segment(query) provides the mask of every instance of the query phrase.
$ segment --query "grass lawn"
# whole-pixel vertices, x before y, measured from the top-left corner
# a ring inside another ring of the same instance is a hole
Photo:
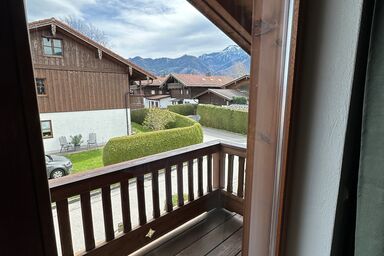
[[[65,158],[66,157],[72,161],[73,165],[72,173],[77,173],[86,171],[102,167],[104,166],[103,163],[102,158],[103,150],[104,149],[100,148],[98,149],[90,150],[74,153],[70,153],[65,155]],[[146,128],[139,124],[132,122],[132,128],[135,133],[147,132],[151,130]]]
[[[67,154],[64,156],[71,160],[73,164],[73,168],[72,173],[76,173],[85,171],[101,167],[103,167],[102,154],[103,149],[101,148],[99,149],[91,150],[75,153]]]
[[[133,122],[131,123],[133,132],[138,133],[145,132],[147,132],[152,131],[150,129],[146,128],[143,126],[137,123]]]

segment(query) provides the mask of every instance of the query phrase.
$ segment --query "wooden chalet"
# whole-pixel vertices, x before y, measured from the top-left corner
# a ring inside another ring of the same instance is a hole
[[[51,18],[30,23],[29,28],[32,58],[35,74],[37,98],[43,130],[44,145],[47,151],[54,151],[60,149],[59,137],[81,134],[86,139],[89,133],[97,133],[98,143],[106,143],[109,138],[126,134],[130,132],[130,122],[129,118],[130,102],[129,92],[131,82],[155,79],[153,75],[71,28],[58,20]],[[109,123],[114,123],[113,127],[108,127]]]
[[[224,85],[233,80],[233,78],[226,76],[196,75],[198,74],[170,74],[165,81],[160,87],[165,93],[170,94],[174,101],[178,103],[182,103],[189,102],[189,100],[194,99],[196,95],[201,93],[210,88],[222,88]]]
[[[234,98],[239,97],[248,99],[248,94],[242,92],[236,89],[209,89],[195,96],[199,103],[204,104],[210,104],[222,106],[223,105],[229,105],[233,102]]]
[[[73,70],[61,71],[68,74],[66,83],[71,83],[74,74],[85,66],[91,72],[101,65],[116,75],[102,73],[100,79],[93,79],[89,86],[99,86],[100,81],[107,81],[106,77],[120,79],[128,92],[130,76],[136,76],[138,80],[148,80],[149,74],[123,60],[117,62],[117,56],[75,33],[56,21],[47,21],[47,31],[30,42],[28,26],[26,20],[24,0],[1,0],[0,7],[2,11],[0,37],[3,87],[0,114],[2,120],[0,140],[1,144],[2,183],[0,190],[2,196],[3,214],[0,221],[1,255],[64,256],[80,255],[87,256],[157,255],[294,256],[353,255],[355,247],[356,207],[362,127],[366,73],[369,61],[379,47],[370,47],[375,38],[371,36],[372,31],[380,32],[382,22],[372,27],[382,15],[383,5],[380,1],[340,1],[328,0],[316,1],[282,0],[188,0],[195,7],[246,51],[251,54],[252,59],[249,92],[249,117],[247,147],[215,141],[195,145],[101,168],[91,172],[72,175],[48,181],[45,165],[38,101],[42,109],[64,110],[69,107],[72,112],[90,107],[125,107],[118,96],[109,102],[93,100],[93,91],[86,91],[85,84],[75,88],[68,97],[76,99],[77,92],[86,103],[77,103],[68,99],[68,106],[59,98],[53,103],[36,93],[44,94],[45,88],[37,78],[52,82],[53,72],[68,64],[64,55],[75,54],[69,63]],[[194,86],[180,78],[170,81],[168,90],[175,90],[175,97],[198,94]],[[48,69],[34,72],[31,53],[35,49],[43,49],[43,42],[47,53],[63,54],[62,57],[38,57],[38,64]],[[84,249],[78,253],[74,248],[74,228],[79,228]],[[71,212],[75,200],[82,213],[72,217]],[[49,98],[56,93],[47,82],[46,94]],[[89,48],[71,53],[69,46]],[[383,205],[379,192],[373,201]],[[368,233],[380,247],[376,233]],[[60,42],[53,39],[60,34],[64,40]],[[96,239],[95,234],[101,230],[102,239]],[[380,60],[372,63],[382,70]],[[75,216],[81,224],[73,226]],[[137,208],[131,209],[132,202],[137,202]],[[52,204],[57,219],[54,223]],[[374,218],[382,219],[379,211]],[[92,205],[97,197],[97,209]],[[118,222],[114,216],[117,212],[120,217]],[[374,71],[374,77],[383,77]],[[217,83],[211,89],[221,88]],[[376,226],[373,219],[369,226]],[[71,43],[72,38],[80,44]],[[87,58],[76,58],[79,54]]]
[[[249,75],[245,75],[235,79],[227,84],[223,86],[226,89],[234,89],[239,91],[248,95],[249,93],[250,80],[250,76]]]

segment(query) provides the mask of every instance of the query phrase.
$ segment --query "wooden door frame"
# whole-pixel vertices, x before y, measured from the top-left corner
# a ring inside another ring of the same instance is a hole
[[[247,152],[247,164],[244,223],[242,255],[256,256],[273,255],[280,255],[282,251],[283,228],[286,175],[290,157],[288,149],[291,141],[291,123],[294,86],[294,82],[298,65],[296,61],[299,51],[297,51],[297,38],[300,22],[300,0],[291,0],[291,18],[289,42],[286,48],[290,52],[284,52],[282,36],[284,5],[289,0],[253,0],[253,12],[251,62],[250,101]],[[284,65],[289,68],[285,71],[285,78],[283,83],[282,76],[282,58],[284,58]],[[285,82],[286,87],[281,86]]]
[[[1,71],[3,83],[0,113],[2,120],[0,140],[2,149],[0,156],[3,182],[0,188],[2,197],[3,211],[5,215],[0,222],[1,226],[0,236],[1,240],[1,254],[8,255],[42,255],[53,256],[57,254],[53,221],[45,163],[35,85],[26,17],[24,4],[23,0],[3,0],[0,4],[3,13],[1,17],[1,55],[3,64]]]

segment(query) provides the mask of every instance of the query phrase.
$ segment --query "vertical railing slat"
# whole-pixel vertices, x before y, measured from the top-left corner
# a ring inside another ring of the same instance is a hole
[[[112,213],[111,196],[111,191],[110,186],[107,186],[102,188],[102,199],[103,213],[104,223],[106,242],[110,241],[114,239],[113,217]]]
[[[142,225],[146,224],[147,220],[146,215],[145,196],[144,185],[144,175],[139,175],[136,180],[137,182],[137,195],[138,201],[139,219],[139,224]]]
[[[123,227],[124,233],[130,232],[132,228],[131,221],[130,207],[129,194],[129,181],[127,180],[125,180],[120,182],[121,202],[122,211]]]
[[[220,189],[224,189],[225,187],[225,181],[226,163],[226,156],[227,154],[222,151],[218,154],[220,155],[219,162],[220,160],[219,175],[219,187]]]
[[[159,188],[158,175],[158,171],[153,171],[152,174],[152,190],[153,208],[153,218],[155,219],[159,217],[160,217],[160,213],[159,194]]]
[[[85,243],[85,247],[86,251],[89,251],[95,248],[94,229],[93,231],[92,213],[90,196],[90,192],[85,192],[80,195],[81,209],[82,215],[83,231]]]
[[[193,164],[193,160],[189,160],[188,163],[188,201],[190,202],[194,200],[194,185]]]
[[[167,212],[171,212],[173,210],[172,195],[172,189],[171,172],[171,166],[167,166],[165,172],[165,176],[166,194],[166,208]]]
[[[233,191],[233,171],[234,159],[234,155],[230,154],[228,156],[228,166],[227,183],[227,192],[232,193]]]
[[[177,181],[178,199],[178,206],[180,207],[184,205],[183,185],[183,163],[179,163],[177,166]]]
[[[238,183],[237,196],[242,198],[244,195],[243,196],[244,183],[245,165],[245,158],[243,157],[239,157],[239,161],[238,178]]]
[[[201,197],[203,196],[203,157],[199,157],[198,160],[198,196]]]
[[[68,205],[68,201],[69,200],[66,199],[56,202],[57,215],[58,219],[58,223],[60,238],[62,254],[64,256],[69,256],[73,255],[73,249],[71,233],[70,222],[69,212]]]
[[[207,190],[208,192],[212,192],[212,156],[211,154],[207,156]]]

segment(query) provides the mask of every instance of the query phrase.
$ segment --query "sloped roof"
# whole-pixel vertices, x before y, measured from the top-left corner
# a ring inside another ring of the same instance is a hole
[[[160,100],[165,98],[172,97],[169,95],[155,95],[151,96],[147,96],[146,98],[150,100]]]
[[[223,86],[225,88],[226,88],[232,85],[235,85],[244,81],[246,81],[250,79],[250,76],[248,75],[244,75],[231,81]]]
[[[131,67],[133,72],[133,76],[139,78],[144,79],[147,77],[151,79],[156,79],[156,76],[141,68],[135,64],[122,57],[108,49],[86,36],[72,28],[66,24],[53,18],[49,18],[51,19],[47,19],[35,21],[28,24],[29,30],[31,30],[49,26],[54,25],[58,28],[70,35],[81,40],[94,48],[99,49],[104,53],[126,66]]]
[[[197,98],[209,92],[214,94],[218,96],[227,100],[231,100],[235,97],[243,97],[248,98],[248,94],[247,96],[246,94],[234,89],[209,89],[195,96],[194,98]]]
[[[171,74],[170,76],[174,77],[177,80],[185,86],[188,87],[215,87],[220,88],[224,86],[226,84],[233,80],[233,78],[228,76],[209,76],[205,75],[187,74]]]

